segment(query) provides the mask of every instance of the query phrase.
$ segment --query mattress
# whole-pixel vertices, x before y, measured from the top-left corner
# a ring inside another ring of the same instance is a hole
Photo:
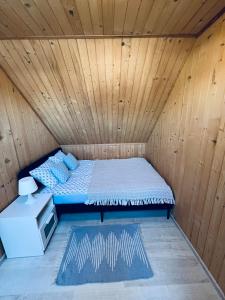
[[[52,189],[46,188],[42,189],[42,193],[49,192],[53,194],[53,199],[55,204],[75,204],[81,203],[99,205],[133,205],[156,204],[173,204],[175,203],[171,189],[166,183],[165,181],[151,165],[143,158],[131,158],[129,159],[95,160],[80,160],[78,168],[74,171],[72,171],[69,180],[64,184],[59,184]]]

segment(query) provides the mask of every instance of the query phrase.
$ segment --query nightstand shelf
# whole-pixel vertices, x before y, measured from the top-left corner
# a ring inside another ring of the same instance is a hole
[[[27,197],[21,196],[19,197],[4,210],[0,215],[0,235],[6,254],[8,258],[32,256],[36,256],[43,255],[49,241],[58,223],[55,207],[53,203],[51,194],[39,194],[35,196],[35,202],[31,204],[26,204]]]

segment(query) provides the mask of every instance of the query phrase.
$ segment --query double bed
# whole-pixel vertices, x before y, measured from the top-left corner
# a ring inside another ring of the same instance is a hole
[[[57,184],[53,189],[40,186],[40,193],[52,193],[54,202],[59,215],[66,212],[97,211],[101,213],[101,221],[103,221],[104,212],[109,211],[120,210],[167,209],[167,217],[169,219],[170,211],[175,203],[172,191],[165,181],[150,164],[143,158],[130,158],[126,159],[96,160],[80,160],[77,169],[71,172],[71,176],[65,184]],[[45,162],[48,158],[62,149],[58,148],[52,152],[38,160],[29,166],[20,171],[18,175],[18,179],[29,175],[30,171]]]

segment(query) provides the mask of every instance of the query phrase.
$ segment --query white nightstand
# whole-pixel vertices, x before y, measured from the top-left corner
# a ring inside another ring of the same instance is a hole
[[[55,207],[53,203],[51,194],[36,194],[34,203],[30,204],[26,204],[27,197],[21,196],[9,205],[5,210],[0,213],[0,235],[6,254],[8,258],[32,256],[38,256],[43,254],[58,222]]]

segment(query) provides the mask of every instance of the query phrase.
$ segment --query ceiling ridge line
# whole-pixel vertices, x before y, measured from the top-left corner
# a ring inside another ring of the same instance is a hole
[[[197,38],[199,34],[143,34],[135,35],[131,34],[121,35],[117,35],[113,34],[115,35],[68,35],[48,36],[31,36],[11,37],[4,37],[0,38],[0,40],[49,40],[68,39],[98,39],[127,38]]]

